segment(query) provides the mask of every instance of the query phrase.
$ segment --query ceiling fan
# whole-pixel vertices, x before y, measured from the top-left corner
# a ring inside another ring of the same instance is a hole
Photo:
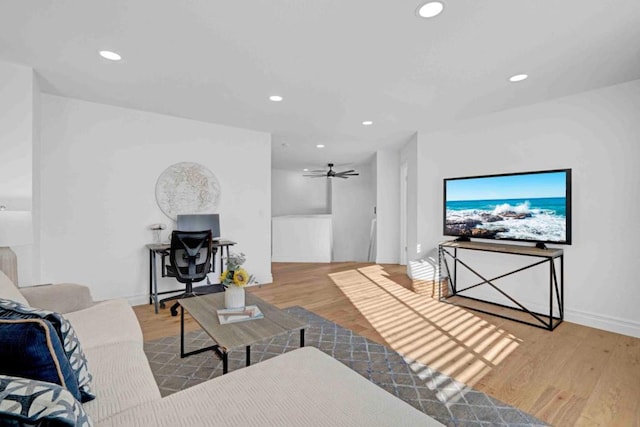
[[[329,170],[328,171],[321,169],[309,171],[309,173],[302,175],[309,177],[320,177],[333,178],[333,177],[346,179],[351,176],[358,176],[359,174],[353,169],[340,172],[333,171],[334,163],[328,163]]]

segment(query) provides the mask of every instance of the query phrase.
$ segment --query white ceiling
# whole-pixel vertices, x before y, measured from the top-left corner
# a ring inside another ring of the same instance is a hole
[[[295,169],[320,166],[330,161],[340,164],[365,160],[378,148],[402,143],[417,130],[437,128],[450,121],[472,117],[640,78],[640,0],[446,0],[443,14],[427,21],[415,15],[420,0],[256,0],[234,1],[204,0],[0,0],[0,60],[32,66],[39,75],[44,92],[273,133],[273,167]],[[103,48],[121,53],[123,61],[110,63],[97,55]],[[531,78],[521,83],[508,83],[508,76],[527,72]],[[282,94],[284,101],[276,104],[267,99],[270,94]],[[363,120],[374,120],[373,126],[361,126]],[[327,145],[322,151],[314,147],[319,143]]]

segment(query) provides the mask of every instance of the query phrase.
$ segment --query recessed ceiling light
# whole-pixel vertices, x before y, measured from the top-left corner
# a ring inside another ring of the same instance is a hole
[[[524,80],[528,78],[528,75],[526,74],[516,74],[518,75],[511,76],[509,79],[510,82],[519,82]]]
[[[326,146],[322,144],[317,144],[316,147],[319,148],[323,148]]]
[[[111,51],[104,50],[99,52],[99,53],[103,58],[114,61],[118,61],[122,59],[120,55],[118,53]]]
[[[443,11],[444,7],[443,3],[436,1],[432,2],[428,2],[419,7],[417,11],[418,16],[425,18],[430,18],[434,17],[438,15]]]
[[[304,172],[308,172],[310,170],[308,168],[304,168],[303,170]]]
[[[279,102],[283,100],[283,97],[278,95],[273,95],[269,97],[270,100],[274,102]]]
[[[362,125],[367,126],[369,126],[373,124],[373,121],[364,121],[363,120]]]

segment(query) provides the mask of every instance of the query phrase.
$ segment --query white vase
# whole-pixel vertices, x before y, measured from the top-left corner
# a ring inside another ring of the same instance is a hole
[[[232,308],[241,308],[245,307],[245,288],[233,285],[229,285],[225,291],[225,308],[229,309]]]

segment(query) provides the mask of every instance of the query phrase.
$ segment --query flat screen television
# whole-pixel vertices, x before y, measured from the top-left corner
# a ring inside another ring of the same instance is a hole
[[[535,242],[538,246],[544,247],[544,243],[571,244],[571,169],[552,170],[444,179],[444,196],[443,235],[454,236],[464,239],[473,238]]]

